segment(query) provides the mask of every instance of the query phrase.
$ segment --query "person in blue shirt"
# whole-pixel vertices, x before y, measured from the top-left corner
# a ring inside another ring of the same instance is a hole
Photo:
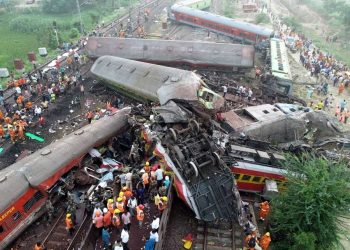
[[[155,238],[148,238],[148,239],[145,244],[144,249],[145,250],[154,250],[155,244]]]
[[[102,237],[103,245],[104,249],[109,249],[110,243],[110,235],[107,228],[105,226],[102,230]]]
[[[167,189],[168,189],[170,185],[170,181],[169,176],[165,176],[165,179],[163,183],[164,183]]]

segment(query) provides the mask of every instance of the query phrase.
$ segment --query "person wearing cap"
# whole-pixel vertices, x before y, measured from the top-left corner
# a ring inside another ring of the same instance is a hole
[[[116,204],[116,208],[118,208],[122,214],[124,211],[124,202],[122,197],[118,197],[117,200]]]
[[[270,235],[270,233],[268,232],[264,234],[259,241],[260,245],[262,249],[263,250],[268,250],[271,240]]]
[[[137,200],[134,196],[130,196],[132,197],[128,200],[127,206],[129,209],[129,211],[132,217],[136,216],[135,215],[135,210],[137,206]]]
[[[149,173],[150,171],[150,163],[147,161],[144,166],[144,169],[146,173]]]
[[[111,214],[113,214],[114,208],[113,204],[113,202],[114,204],[113,199],[108,199],[107,202],[107,208]]]
[[[120,211],[119,209],[115,209],[113,213],[112,221],[112,225],[116,228],[118,229],[118,227],[119,227],[121,223],[120,216]]]
[[[141,228],[143,223],[144,217],[144,211],[143,213],[144,206],[141,204],[136,207],[136,211],[137,217],[136,215],[139,225],[140,229]]]
[[[129,212],[126,210],[125,210],[122,216],[122,221],[124,226],[129,230],[130,230],[131,222],[131,216],[130,212]]]
[[[156,216],[153,216],[153,220],[151,224],[152,231],[153,230],[157,230],[158,232],[160,222],[160,218]]]
[[[129,200],[133,194],[131,190],[126,187],[122,188],[124,189],[123,192],[124,192],[124,196],[125,196],[127,201],[129,201]]]
[[[104,227],[109,227],[111,224],[111,216],[112,216],[110,212],[107,208],[104,208],[103,211],[104,215],[103,216],[103,223]]]
[[[5,135],[4,129],[2,125],[0,123],[0,138],[3,138]]]
[[[15,143],[16,138],[16,134],[14,129],[13,129],[12,125],[8,125],[8,132],[10,136],[10,138],[12,143]]]
[[[158,209],[161,214],[167,207],[168,198],[166,196],[162,196],[164,197],[161,197],[161,199],[158,205]]]
[[[122,190],[119,194],[119,197],[123,199],[121,200],[125,203],[123,204],[126,204],[126,198],[123,191]]]
[[[154,202],[156,207],[158,207],[160,200],[161,199],[159,193],[157,193],[154,197]]]
[[[72,220],[71,215],[72,214],[68,213],[67,212],[65,221],[66,225],[66,228],[68,232],[69,235],[72,236],[74,231],[74,225]]]

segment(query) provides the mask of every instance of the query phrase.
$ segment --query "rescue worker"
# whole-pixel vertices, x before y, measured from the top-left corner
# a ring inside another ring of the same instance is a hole
[[[126,198],[123,191],[122,190],[119,194],[119,197],[122,198],[123,204],[124,202],[124,208],[125,206],[127,202],[126,203]]]
[[[18,125],[18,138],[22,140],[26,140],[24,134],[24,126]]]
[[[5,119],[4,120],[7,125],[11,124],[12,123],[12,119],[9,117],[5,117]]]
[[[95,214],[95,218],[93,220],[93,224],[95,224],[95,226],[99,231],[101,233],[103,226],[103,217],[98,209]]]
[[[3,138],[5,135],[5,133],[2,125],[0,123],[0,138]]]
[[[271,240],[269,231],[268,233],[267,231],[261,238],[259,241],[260,247],[261,245],[262,250],[268,250]]]
[[[150,163],[147,161],[144,166],[144,169],[146,173],[149,173],[150,171]]]
[[[104,227],[110,227],[111,225],[112,214],[110,212],[107,208],[104,208],[103,211],[104,215],[103,216],[103,223]]]
[[[141,228],[143,223],[144,217],[144,211],[143,213],[144,206],[141,204],[136,207],[136,212],[137,216],[136,217],[138,221],[139,227]]]
[[[258,244],[258,241],[255,234],[248,234],[245,239],[244,241],[245,243],[245,248],[250,250],[261,249],[257,244]]]
[[[18,108],[23,108],[23,104],[24,98],[22,95],[19,95],[16,100],[16,101]]]
[[[121,223],[120,216],[120,211],[119,209],[115,209],[113,213],[112,221],[112,225],[116,228],[118,229],[118,227],[119,227]]]
[[[160,206],[159,205],[160,200],[160,196],[158,192],[154,197],[154,202],[156,207]]]
[[[113,199],[108,199],[107,204],[107,208],[110,213],[113,214],[114,208],[113,204],[113,202],[114,204]]]
[[[270,209],[268,201],[266,201],[261,203],[260,202],[260,206],[259,219],[262,221],[264,221],[268,214]]]
[[[129,201],[129,200],[132,196],[133,195],[131,189],[126,188],[128,187],[123,187],[124,196],[125,196],[127,201]]]
[[[120,212],[123,213],[125,209],[124,208],[124,204],[123,199],[122,197],[118,197],[117,200],[116,204],[116,208],[119,209]]]
[[[161,214],[167,207],[168,198],[165,196],[161,197],[161,198],[158,205],[158,209]]]
[[[65,219],[66,224],[66,228],[70,236],[72,236],[74,231],[74,226],[73,222],[71,218],[71,214],[68,213],[66,216],[66,221]]]
[[[15,143],[16,135],[15,131],[12,126],[13,125],[9,125],[8,128],[8,132],[10,136],[11,142],[14,143]]]
[[[42,244],[40,241],[36,243],[34,247],[34,250],[43,250],[44,249]]]
[[[2,111],[0,109],[0,121],[4,119],[4,116]]]
[[[92,111],[90,110],[89,110],[86,115],[86,117],[88,121],[89,124],[91,124],[93,116],[94,116]]]
[[[38,120],[39,126],[40,128],[44,126],[45,124],[45,120],[43,116],[41,115],[40,115]]]

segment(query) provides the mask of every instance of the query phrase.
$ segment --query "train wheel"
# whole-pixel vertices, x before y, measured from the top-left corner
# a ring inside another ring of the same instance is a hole
[[[169,130],[171,138],[176,142],[177,140],[177,135],[176,131],[172,128],[169,129]]]
[[[214,152],[213,151],[213,155],[215,159],[215,163],[218,165],[220,165],[221,161],[221,159],[218,153]]]
[[[190,167],[194,170],[195,174],[195,175],[197,178],[199,174],[198,169],[195,163],[191,161],[188,163]]]
[[[200,129],[198,122],[194,120],[190,120],[189,126],[190,126],[192,131],[197,134],[198,134],[198,133]]]

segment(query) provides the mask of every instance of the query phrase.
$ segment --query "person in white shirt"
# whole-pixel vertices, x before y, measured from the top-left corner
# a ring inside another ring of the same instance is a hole
[[[21,88],[18,86],[15,88],[16,93],[20,95],[22,92]]]
[[[152,230],[156,230],[158,231],[159,226],[160,222],[160,218],[155,216],[154,215],[153,220],[151,224],[151,226]]]
[[[223,88],[223,95],[224,99],[227,93],[227,89],[228,90],[226,85],[224,85]]]
[[[34,112],[35,114],[35,116],[40,116],[42,112],[42,110],[40,106],[35,106]]]
[[[132,217],[136,216],[135,215],[135,210],[138,204],[137,205],[137,200],[134,196],[130,196],[132,197],[128,200],[127,206],[129,209],[129,211]]]
[[[154,239],[156,243],[157,241],[158,243],[159,238],[158,233],[157,231],[153,229],[150,233],[150,239]]]
[[[120,239],[117,239],[117,240],[114,245],[114,250],[123,250],[123,248],[122,243]]]
[[[124,227],[121,233],[121,238],[122,242],[123,250],[129,250],[128,246],[129,236],[128,228],[126,227]]]
[[[159,165],[158,164],[158,168],[155,173],[156,173],[157,187],[158,190],[162,185],[164,176],[163,175],[163,171]]]
[[[132,173],[130,172],[126,173],[125,176],[126,185],[130,190],[134,189],[132,187]]]

